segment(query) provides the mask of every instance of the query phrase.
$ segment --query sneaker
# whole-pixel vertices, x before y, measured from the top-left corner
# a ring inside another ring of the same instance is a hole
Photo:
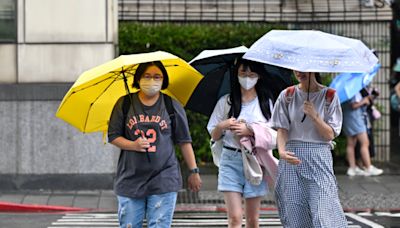
[[[380,175],[384,172],[383,171],[382,169],[379,169],[372,165],[369,165],[371,166],[367,169],[365,169],[365,176],[375,176]]]
[[[353,168],[348,168],[347,173],[348,176],[364,176],[365,174],[365,172],[361,169],[359,167],[355,167]]]

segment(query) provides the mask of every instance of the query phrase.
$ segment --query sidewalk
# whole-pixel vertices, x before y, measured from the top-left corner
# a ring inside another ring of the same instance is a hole
[[[24,212],[33,211],[69,211],[90,210],[106,212],[117,212],[117,200],[112,190],[69,191],[51,190],[33,190],[35,191],[23,190],[25,191],[4,192],[0,192],[0,212],[5,211],[19,211]],[[339,196],[344,209],[347,211],[400,211],[400,166],[390,164],[385,166],[381,165],[378,167],[383,167],[385,172],[384,175],[375,177],[349,177],[345,175],[346,167],[341,167],[335,168],[336,175],[339,187]],[[215,173],[206,173],[202,175],[203,185],[202,190],[198,193],[187,192],[184,190],[179,193],[178,198],[177,210],[218,210],[224,208],[223,201],[223,195],[216,191],[217,177]],[[268,210],[275,209],[274,199],[272,194],[268,194],[262,202],[262,208]]]

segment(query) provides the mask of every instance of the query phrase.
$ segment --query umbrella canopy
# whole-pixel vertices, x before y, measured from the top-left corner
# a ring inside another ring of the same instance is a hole
[[[380,64],[376,64],[370,72],[366,73],[342,73],[336,76],[328,87],[334,88],[337,92],[340,102],[343,103],[355,96],[356,94],[368,85],[369,85],[381,66]]]
[[[186,104],[191,94],[203,76],[186,62],[180,58],[167,52],[159,51],[156,52],[127,55],[123,55],[115,59],[93,68],[81,74],[65,96],[58,109],[56,116],[70,124],[85,133],[100,131],[107,132],[109,119],[114,106],[118,99],[130,92],[135,92],[136,89],[132,88],[133,76],[139,63],[157,61],[161,61],[167,71],[169,79],[169,86],[163,92],[178,100],[182,105]],[[126,83],[123,81],[126,77]]]
[[[253,60],[302,72],[347,72],[351,73],[360,72],[369,72],[374,65],[377,64],[378,60],[371,50],[359,40],[330,34],[319,31],[309,30],[272,30],[263,36],[252,45],[249,50],[244,56],[245,59]]]
[[[210,116],[219,98],[224,95],[230,92],[230,78],[232,75],[236,58],[241,58],[248,48],[244,46],[240,46],[232,48],[212,50],[204,50],[197,56],[190,61],[190,64],[200,72],[204,77],[197,86],[190,98],[186,106],[187,109],[209,116]],[[274,82],[264,86],[271,90],[277,96],[281,90],[292,84],[291,79],[292,72],[286,69],[265,64],[264,63],[264,68],[267,75],[270,79],[269,82],[273,81]]]

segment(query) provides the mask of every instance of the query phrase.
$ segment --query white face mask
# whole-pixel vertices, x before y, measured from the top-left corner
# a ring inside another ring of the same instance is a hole
[[[140,80],[139,83],[140,88],[142,92],[146,94],[147,96],[151,96],[150,97],[155,95],[161,90],[162,84],[163,81],[145,80]]]
[[[246,77],[238,77],[240,85],[242,85],[240,86],[246,90],[249,90],[255,86],[258,80],[258,77],[254,78]]]

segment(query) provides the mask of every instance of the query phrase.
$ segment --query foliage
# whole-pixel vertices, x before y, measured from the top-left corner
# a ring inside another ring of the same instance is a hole
[[[187,24],[161,23],[157,24],[151,23],[122,22],[119,26],[119,48],[120,54],[128,54],[150,52],[160,50],[166,51],[174,54],[182,58],[187,61],[189,61],[205,49],[218,49],[229,48],[244,45],[248,47],[264,34],[273,28],[278,29],[284,27],[277,25],[266,24],[240,23],[207,24]],[[187,110],[187,113],[193,144],[197,159],[201,162],[209,162],[213,160],[209,149],[209,136],[206,128],[208,117]]]

